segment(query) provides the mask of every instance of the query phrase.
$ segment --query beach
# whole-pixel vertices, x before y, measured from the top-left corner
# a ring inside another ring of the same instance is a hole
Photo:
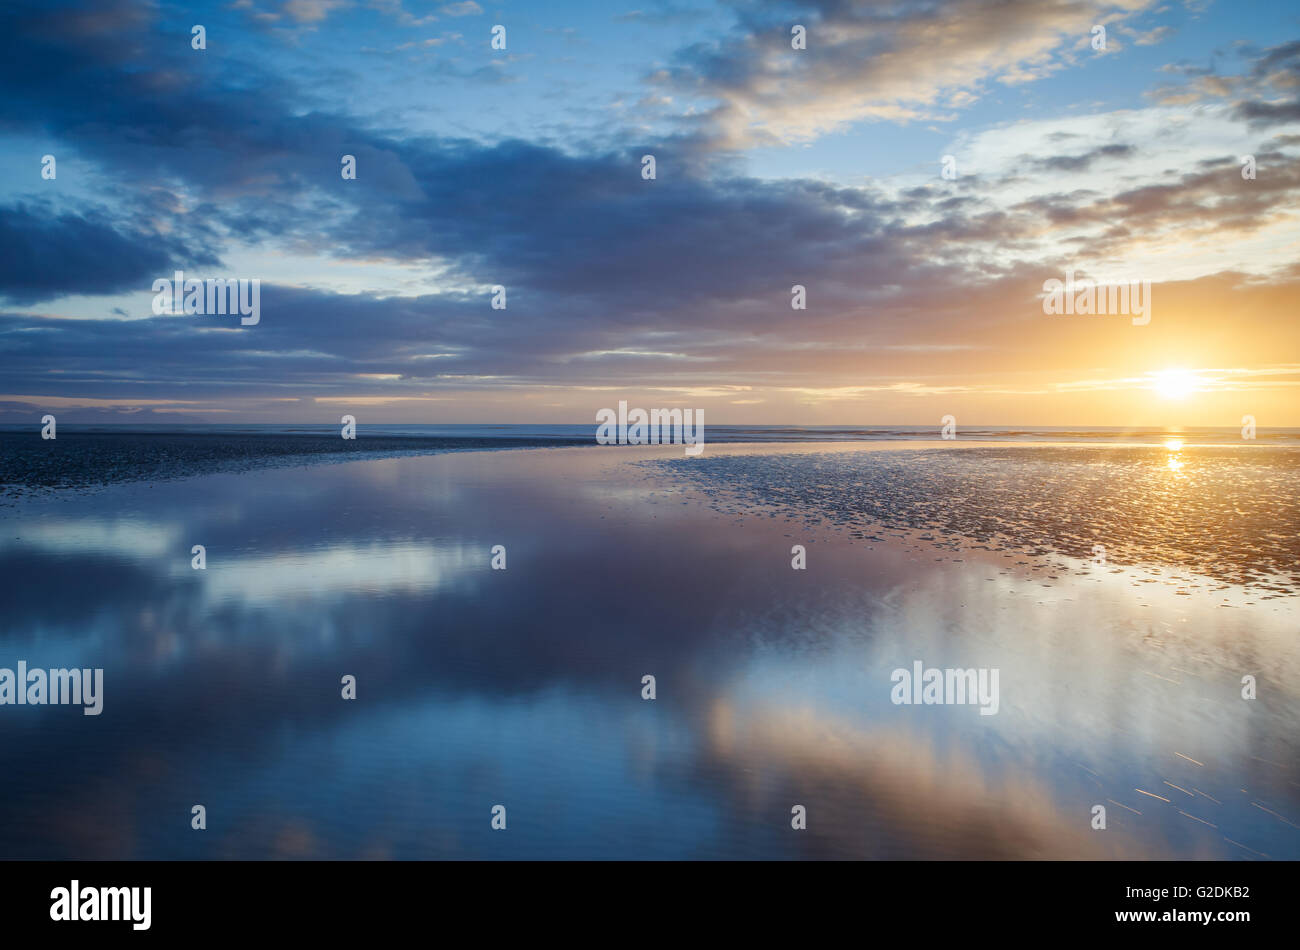
[[[615,858],[1300,859],[1300,651],[1296,639],[1297,450],[1286,447],[899,442],[710,444],[700,458],[684,458],[681,446],[529,448],[387,457],[114,480],[13,495],[1,512],[0,560],[5,576],[0,666],[104,668],[101,714],[53,705],[6,709],[0,767],[11,778],[0,811],[0,854],[22,858]],[[922,667],[998,671],[998,707],[894,702],[892,674]],[[505,834],[489,825],[495,805],[505,806]],[[206,808],[206,830],[190,827],[195,804]],[[791,829],[795,806],[804,808],[806,829]],[[355,700],[340,695],[347,676],[355,677]]]

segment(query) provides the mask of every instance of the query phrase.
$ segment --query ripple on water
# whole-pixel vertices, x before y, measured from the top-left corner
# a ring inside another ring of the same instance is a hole
[[[1092,558],[1096,543],[1104,546],[1107,563],[1142,567],[1173,584],[1158,568],[1173,568],[1275,594],[1293,595],[1300,590],[1300,454],[1292,449],[1218,447],[1080,446],[1028,446],[1020,447],[708,456],[637,463],[705,491],[713,509],[732,515],[781,514],[809,525],[833,526],[860,540],[871,540],[879,528],[927,532],[922,539],[938,549],[961,550],[976,544],[997,551]]]

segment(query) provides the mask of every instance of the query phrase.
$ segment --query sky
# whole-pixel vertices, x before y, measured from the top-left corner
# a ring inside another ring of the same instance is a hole
[[[0,17],[8,51],[0,66],[0,423],[37,423],[46,411],[67,422],[390,422],[592,423],[602,407],[704,409],[709,424],[978,424],[1096,426],[1300,425],[1300,7],[1288,2],[1005,0],[702,3],[668,0],[490,4],[409,0],[254,0],[186,5],[129,0],[5,0]],[[259,281],[259,320],[155,308],[155,280],[184,277]],[[1147,313],[1045,313],[1046,290],[1072,273],[1076,282],[1149,282]]]

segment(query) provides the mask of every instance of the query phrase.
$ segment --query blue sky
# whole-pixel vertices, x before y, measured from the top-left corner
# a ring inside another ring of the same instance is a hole
[[[0,28],[18,41],[0,71],[7,111],[0,126],[0,341],[6,366],[0,420],[29,421],[57,408],[70,420],[334,421],[345,410],[381,422],[587,422],[606,405],[697,406],[718,422],[921,423],[951,413],[973,422],[1076,425],[1233,424],[1246,412],[1274,425],[1299,425],[1296,311],[1300,234],[1300,13],[1286,3],[893,2],[889,3],[422,3],[411,0],[253,0],[185,6],[128,0],[17,3],[0,11]],[[1042,284],[1069,269],[1099,281],[1152,280],[1153,321],[1044,316]],[[152,284],[179,269],[191,277],[260,280],[262,319],[253,327],[216,315],[154,314]],[[793,285],[807,287],[808,309],[790,309]],[[357,156],[356,180],[340,177],[342,155]],[[488,306],[494,285],[508,289],[506,310]],[[656,156],[656,180],[641,178],[643,154]],[[791,49],[793,25],[806,27],[807,48]],[[42,156],[56,156],[57,177],[42,178]],[[491,48],[493,26],[506,28],[506,49]],[[1242,178],[1244,155],[1257,158],[1257,177]],[[205,28],[206,49],[191,47],[193,25]],[[957,178],[941,176],[942,156],[953,156]],[[1106,27],[1106,49],[1093,48],[1093,27]]]

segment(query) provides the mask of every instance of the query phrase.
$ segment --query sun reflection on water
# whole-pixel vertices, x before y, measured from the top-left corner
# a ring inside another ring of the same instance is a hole
[[[1165,439],[1163,444],[1166,449],[1171,453],[1166,462],[1169,471],[1178,472],[1184,468],[1184,460],[1179,454],[1184,447],[1184,440],[1176,437],[1170,437]]]

